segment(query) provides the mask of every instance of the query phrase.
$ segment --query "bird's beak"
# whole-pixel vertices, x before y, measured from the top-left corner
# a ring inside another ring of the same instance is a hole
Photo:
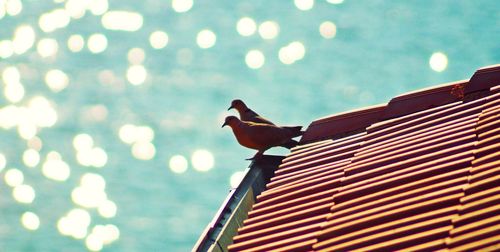
[[[224,122],[221,128],[225,127],[227,124],[228,123]]]
[[[231,106],[228,108],[228,111],[234,108],[235,107]]]

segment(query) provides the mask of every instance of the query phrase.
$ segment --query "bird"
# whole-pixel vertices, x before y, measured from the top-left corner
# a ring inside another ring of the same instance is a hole
[[[297,137],[303,134],[301,130],[302,126],[282,127],[274,125],[244,121],[241,120],[235,116],[226,117],[222,127],[229,126],[232,130],[239,144],[250,149],[254,149],[258,151],[252,158],[246,160],[255,160],[261,157],[265,151],[273,147],[287,145],[291,148],[297,145],[299,143],[291,138]]]
[[[268,120],[264,118],[249,108],[247,106],[243,101],[239,99],[236,99],[231,102],[231,106],[227,110],[235,109],[237,110],[239,114],[242,121],[247,121],[256,123],[260,123],[272,125],[276,125],[275,124]]]

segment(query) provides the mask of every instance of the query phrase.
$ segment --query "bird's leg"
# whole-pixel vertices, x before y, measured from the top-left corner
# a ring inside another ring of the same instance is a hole
[[[264,151],[259,151],[251,158],[245,159],[248,160],[256,160],[263,156]]]

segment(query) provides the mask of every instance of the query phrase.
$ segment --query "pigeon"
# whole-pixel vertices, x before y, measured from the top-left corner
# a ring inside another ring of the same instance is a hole
[[[274,125],[244,121],[240,120],[235,116],[227,116],[222,127],[230,126],[239,144],[245,147],[257,150],[258,152],[254,155],[255,156],[247,160],[254,160],[262,156],[265,151],[272,147],[287,145],[291,147],[295,146],[299,143],[291,138],[297,137],[303,134],[301,130],[302,126],[286,127],[281,127]]]
[[[268,120],[262,117],[258,114],[246,106],[246,105],[243,101],[239,99],[236,99],[231,102],[231,106],[228,109],[228,110],[232,109],[236,109],[238,112],[242,121],[245,121],[264,124],[275,125],[275,124]]]

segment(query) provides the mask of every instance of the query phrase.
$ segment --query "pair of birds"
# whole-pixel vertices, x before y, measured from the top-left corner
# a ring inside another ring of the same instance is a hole
[[[251,109],[249,109],[243,101],[236,99],[231,102],[231,105],[228,110],[235,109],[237,110],[240,116],[241,120],[234,116],[229,116],[225,118],[225,121],[222,127],[226,126],[230,126],[239,144],[245,147],[257,150],[258,152],[252,157],[247,160],[255,160],[262,156],[266,150],[273,147],[280,146],[290,149],[299,143],[291,138],[303,135],[302,126],[285,126],[281,127],[262,117]]]

